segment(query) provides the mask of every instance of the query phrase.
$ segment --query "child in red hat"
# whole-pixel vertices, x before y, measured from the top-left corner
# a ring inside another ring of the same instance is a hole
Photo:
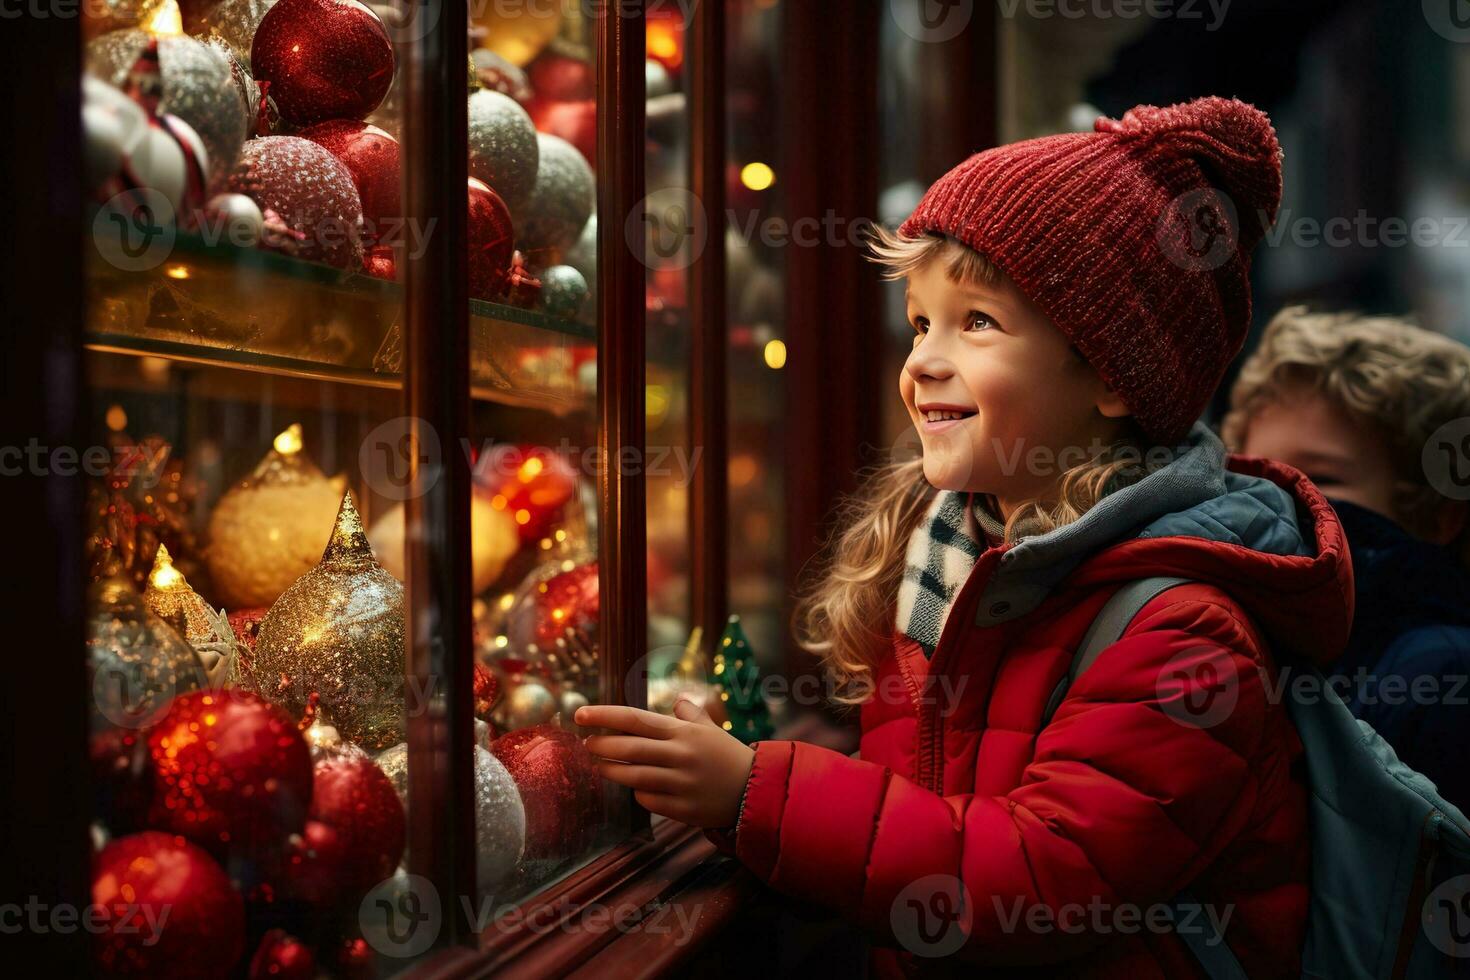
[[[772,738],[745,747],[686,702],[670,718],[619,706],[580,708],[577,722],[627,731],[586,740],[608,778],[632,787],[647,808],[693,824],[774,888],[843,913],[872,937],[875,976],[915,975],[930,961],[1066,975],[1141,978],[1203,975],[1188,939],[1226,943],[1250,977],[1298,976],[1310,885],[1307,809],[1298,742],[1273,679],[1282,655],[1326,664],[1343,648],[1351,617],[1352,577],[1341,527],[1320,492],[1296,470],[1264,460],[1232,457],[1198,416],[1242,345],[1250,318],[1249,255],[1274,220],[1281,194],[1281,151],[1266,115],[1237,100],[1210,98],[1167,108],[1141,106],[1088,132],[1031,140],[975,154],[935,183],[897,234],[878,231],[874,251],[890,278],[905,278],[914,343],[897,385],[923,446],[922,459],[881,467],[843,507],[824,567],[798,604],[798,638],[822,659],[835,700],[861,706],[862,746],[854,758],[812,744]],[[1188,579],[1152,598],[1085,672],[1067,684],[1075,652],[1104,603],[1124,584],[1157,575]]]

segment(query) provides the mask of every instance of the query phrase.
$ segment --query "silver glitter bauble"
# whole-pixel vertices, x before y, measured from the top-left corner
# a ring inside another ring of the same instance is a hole
[[[487,748],[476,743],[474,750],[475,815],[477,864],[477,880],[481,889],[487,891],[494,889],[520,863],[525,847],[526,817],[519,791],[509,773]],[[391,747],[377,756],[374,760],[394,785],[408,814],[408,747],[406,743]],[[405,849],[402,866],[409,867],[409,856]]]
[[[481,90],[468,97],[469,175],[484,182],[500,196],[514,216],[530,195],[537,179],[540,151],[537,132],[527,111],[511,98],[497,91]]]
[[[539,146],[539,162],[534,185],[523,207],[519,210],[511,206],[517,225],[517,246],[531,259],[538,253],[567,248],[576,243],[594,209],[595,183],[592,171],[585,158],[570,142],[549,134],[537,134]]]
[[[242,146],[249,131],[250,113],[234,76],[232,65],[220,52],[189,36],[165,35],[157,38],[159,62],[163,85],[158,111],[179,117],[198,134],[209,156],[209,190],[220,190],[239,157]],[[130,71],[153,36],[140,29],[127,29],[100,35],[86,46],[86,67],[93,75],[121,88],[125,86]]]
[[[175,696],[206,686],[206,672],[195,651],[178,632],[148,608],[126,574],[116,571],[89,586],[87,655],[92,694],[92,725],[95,732],[115,726],[141,729],[163,716]]]
[[[543,310],[550,315],[574,319],[579,315],[588,296],[588,284],[582,273],[572,266],[563,264],[548,267],[539,274],[542,285],[540,303]]]
[[[201,38],[218,38],[228,45],[242,65],[249,67],[254,36],[261,20],[276,0],[223,0],[212,5],[190,4],[190,10],[185,13],[183,27],[186,33]]]
[[[342,737],[372,751],[403,741],[405,728],[404,671],[404,588],[376,562],[350,493],[344,495],[337,521],[321,561],[280,596],[261,623],[247,681],[256,692],[280,705],[294,718],[302,718],[314,692]]]
[[[503,719],[503,728],[508,731],[523,728],[550,721],[560,708],[557,699],[541,682],[526,678],[514,687],[504,698],[499,717]]]

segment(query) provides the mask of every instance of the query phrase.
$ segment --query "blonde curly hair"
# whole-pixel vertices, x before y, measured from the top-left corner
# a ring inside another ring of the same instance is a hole
[[[793,620],[797,643],[816,656],[835,685],[834,703],[860,705],[871,692],[875,667],[887,653],[908,543],[938,491],[924,478],[922,458],[907,460],[888,460],[859,472],[859,488],[838,502],[830,534],[819,552],[815,566],[796,598]],[[1163,462],[1145,450],[1150,444],[1132,422],[1124,422],[1123,437],[1089,459],[1060,473],[1053,496],[1019,505],[1005,521],[1005,541],[1043,533],[1078,520],[1107,493],[1144,477]],[[935,233],[908,239],[876,225],[869,235],[869,259],[884,266],[883,279],[900,280],[932,262],[941,262],[949,281],[994,284],[1004,273],[979,252],[953,238]],[[1001,511],[989,494],[985,500],[994,515]]]
[[[1222,439],[1237,451],[1244,443],[1251,419],[1266,405],[1281,399],[1286,391],[1304,389],[1319,392],[1358,421],[1383,435],[1395,469],[1394,514],[1389,515],[1417,535],[1427,537],[1446,498],[1427,481],[1421,454],[1431,435],[1446,422],[1470,416],[1470,348],[1416,325],[1407,318],[1362,315],[1354,312],[1311,312],[1303,305],[1284,308],[1268,323],[1258,347],[1244,363],[1231,392],[1231,406],[1222,423]],[[1470,560],[1470,530],[1468,526],[1450,546]]]

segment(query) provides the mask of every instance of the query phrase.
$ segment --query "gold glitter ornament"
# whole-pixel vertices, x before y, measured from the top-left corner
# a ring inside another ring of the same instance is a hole
[[[350,492],[344,494],[332,534],[319,563],[281,594],[260,625],[248,684],[297,718],[303,716],[314,691],[343,738],[371,751],[386,748],[405,739],[404,675],[405,618],[403,586],[377,563]]]
[[[334,518],[346,487],[345,475],[328,479],[303,452],[301,425],[293,424],[276,437],[272,449],[247,477],[220,498],[210,518],[207,561],[218,595],[227,608],[269,607],[290,585],[315,566],[331,533]]]
[[[477,743],[474,747],[474,762],[477,881],[482,891],[492,891],[517,867],[524,853],[526,822],[524,807],[517,784],[502,763],[485,747]],[[402,800],[406,816],[408,812],[408,747],[405,743],[391,747],[373,759],[389,778]],[[409,856],[406,848],[401,865],[408,867]]]
[[[153,723],[166,712],[174,696],[204,687],[207,675],[197,655],[183,637],[147,606],[127,576],[116,563],[88,588],[88,670],[92,694],[92,730],[101,731],[115,726],[138,729]]]
[[[178,630],[196,653],[207,674],[210,687],[217,690],[236,679],[236,667],[239,661],[238,641],[223,610],[215,611],[192,589],[182,573],[175,568],[166,546],[160,543],[143,597],[144,602],[150,610]]]
[[[313,764],[329,761],[359,757],[366,758],[368,754],[355,744],[342,738],[338,729],[332,724],[324,711],[318,708],[309,726],[302,733],[310,751]]]

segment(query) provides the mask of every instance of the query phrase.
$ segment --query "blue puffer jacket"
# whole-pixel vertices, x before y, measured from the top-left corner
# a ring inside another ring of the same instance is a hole
[[[1367,721],[1390,743],[1404,762],[1430,778],[1445,798],[1463,809],[1470,808],[1470,573],[1450,550],[1415,538],[1395,522],[1371,510],[1344,501],[1330,500],[1345,530],[1355,575],[1356,609],[1347,649],[1332,669],[1336,684],[1356,716]]]

